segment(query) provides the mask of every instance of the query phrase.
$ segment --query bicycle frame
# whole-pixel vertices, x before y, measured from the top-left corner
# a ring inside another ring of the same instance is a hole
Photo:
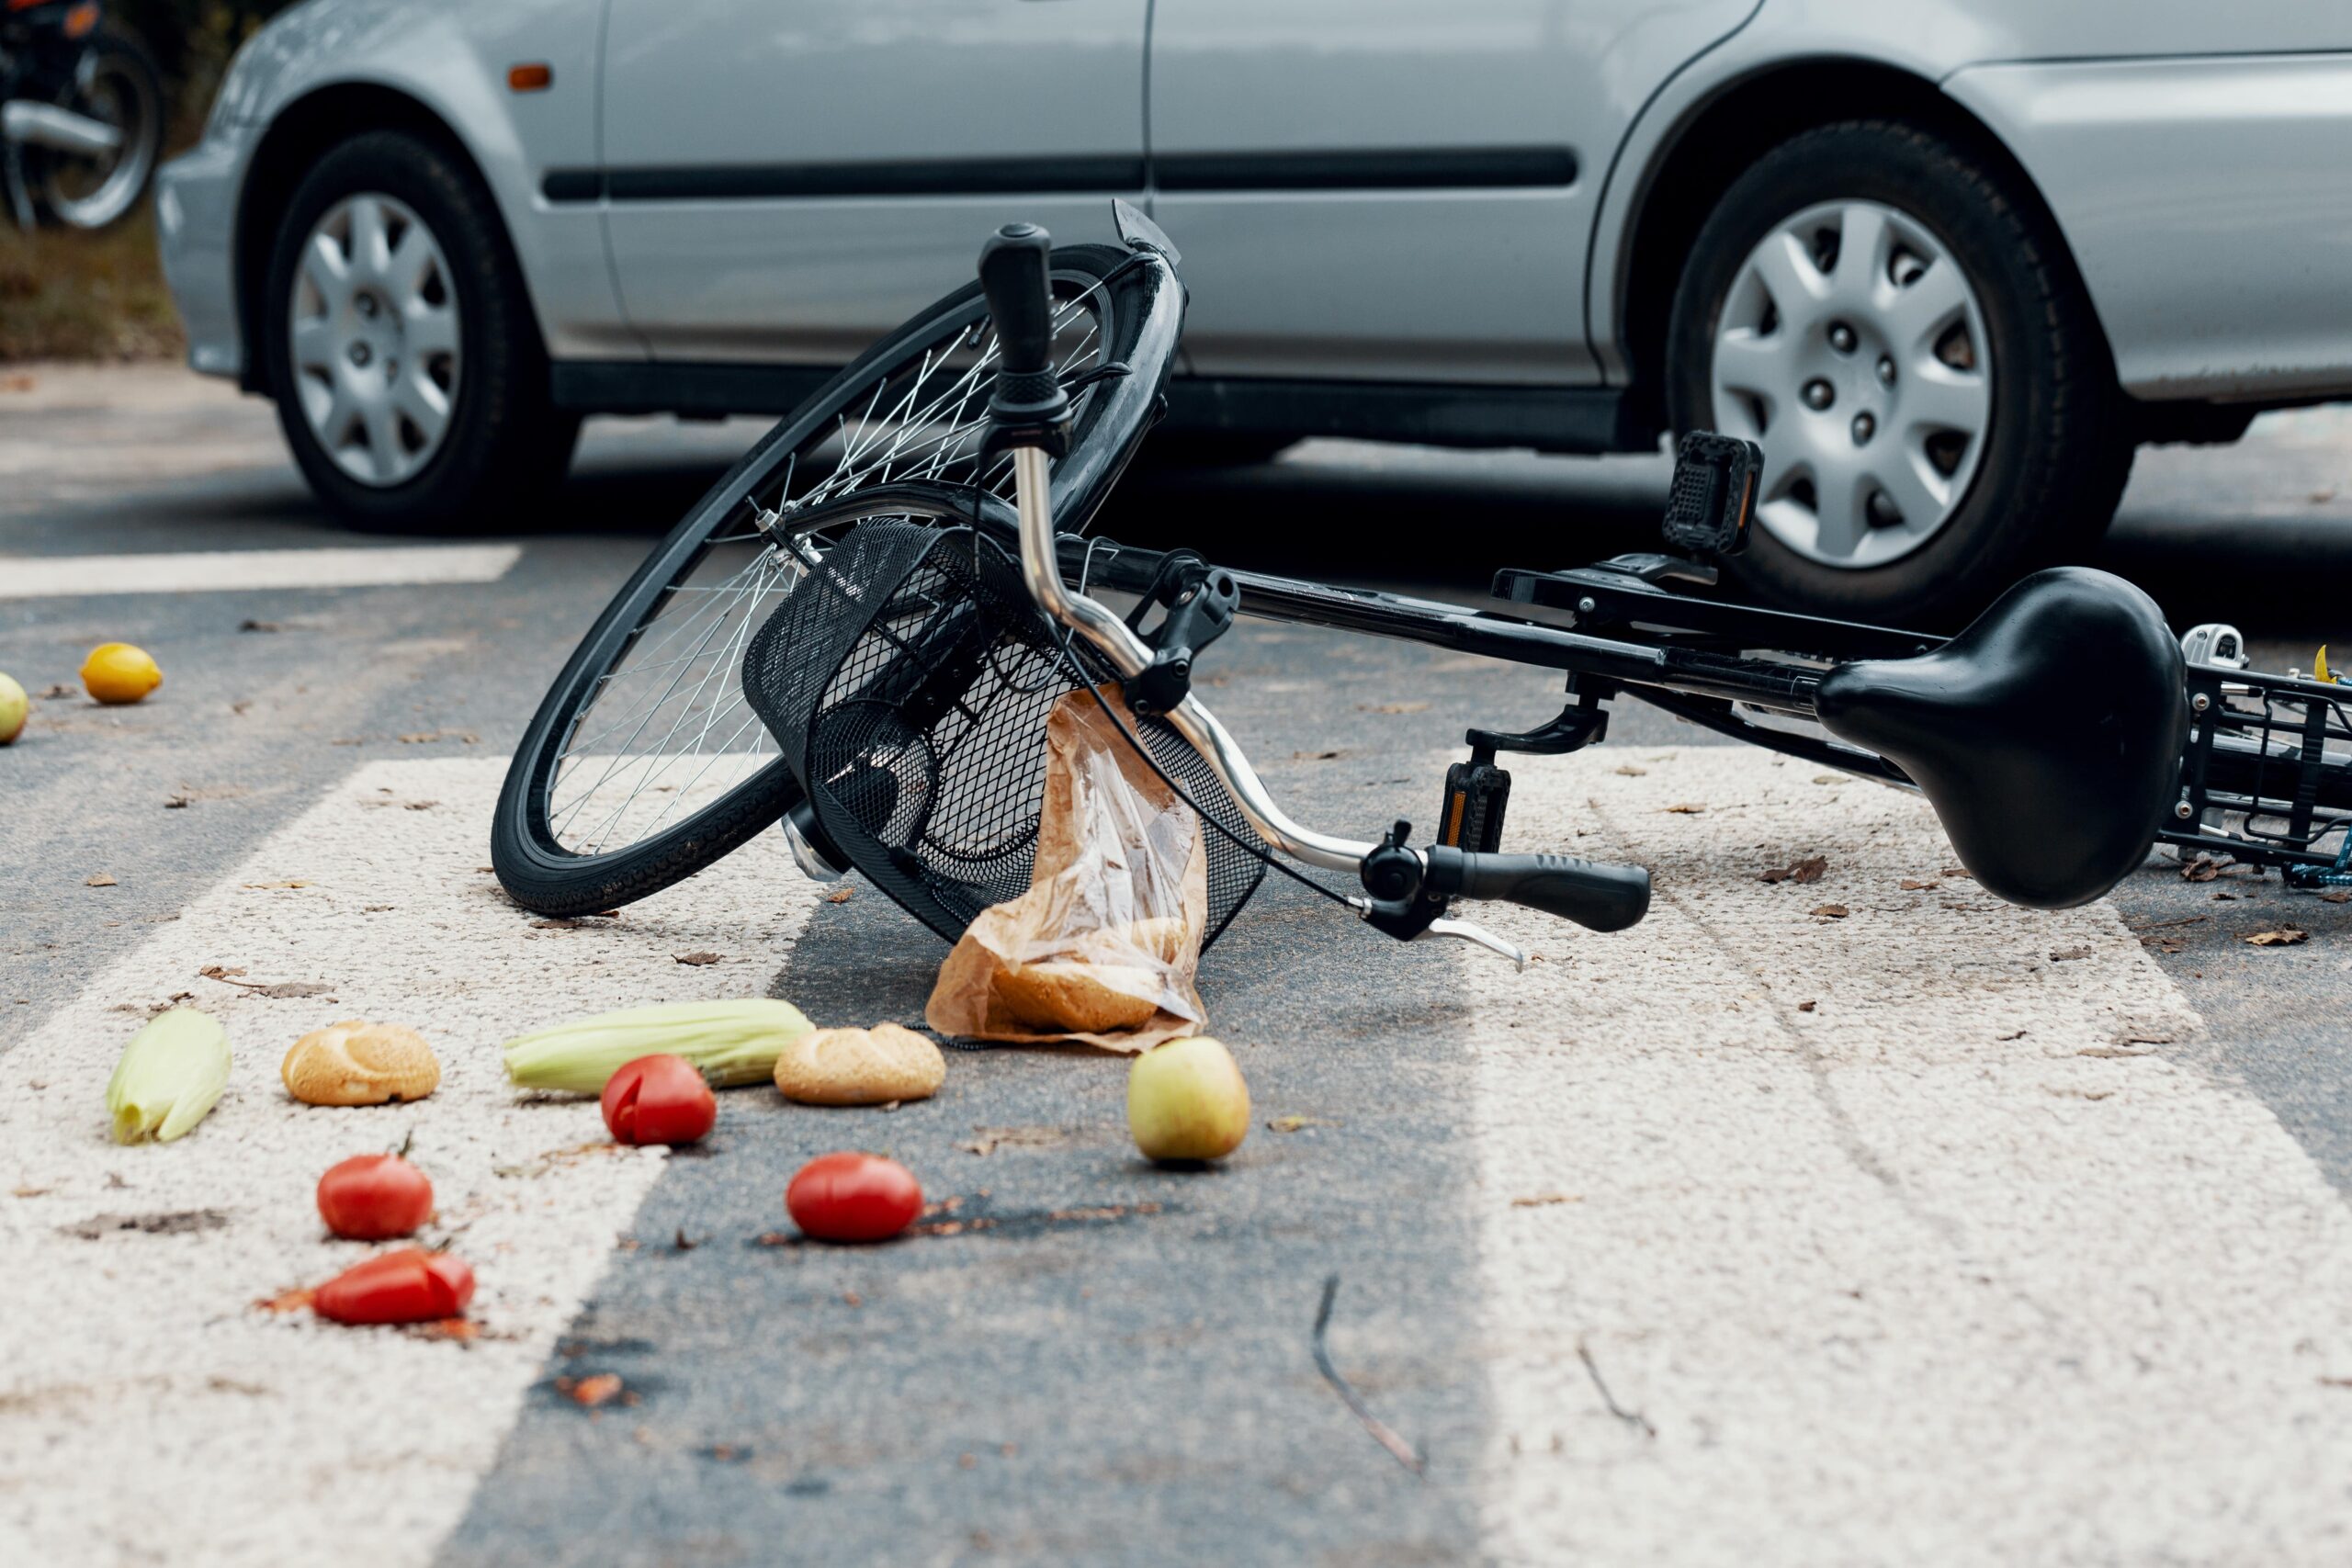
[[[1604,737],[1606,702],[1623,694],[1731,737],[1927,795],[1961,857],[1989,890],[2029,907],[2064,908],[2110,889],[2159,838],[2205,843],[2218,831],[2236,852],[2352,885],[2352,846],[2331,858],[2318,840],[2340,830],[2352,844],[2352,764],[2330,755],[2331,740],[2352,747],[2352,729],[2327,687],[2187,664],[2154,604],[2128,582],[2080,568],[2042,572],[2020,584],[1955,639],[1741,606],[1676,592],[1676,580],[1713,582],[1713,556],[1743,544],[1760,454],[1744,444],[1700,434],[1686,441],[1663,533],[1679,555],[1630,555],[1565,572],[1501,572],[1492,592],[1524,615],[1276,576],[1216,570],[1188,552],[1139,551],[1055,535],[1048,463],[1067,446],[1069,396],[1049,367],[1048,239],[1032,225],[1011,225],[984,249],[979,271],[1002,347],[988,445],[1011,455],[1020,576],[1032,602],[1097,651],[1138,714],[1163,718],[1197,752],[1265,843],[1303,864],[1357,874],[1367,895],[1345,900],[1388,935],[1456,935],[1525,963],[1512,943],[1445,916],[1453,897],[1507,899],[1608,931],[1637,921],[1648,902],[1647,873],[1555,855],[1502,854],[1498,841],[1510,776],[1492,765],[1498,752],[1568,752]],[[1237,614],[1420,643],[1566,673],[1566,706],[1553,722],[1525,735],[1468,730],[1471,759],[1448,773],[1445,827],[1433,845],[1408,847],[1403,820],[1376,842],[1316,830],[1283,810],[1234,737],[1189,690],[1193,653]],[[1174,278],[1173,253],[1147,219],[1122,209],[1122,228],[1137,260]],[[1136,593],[1147,603],[1125,619],[1089,593],[1094,586]],[[2083,699],[2079,716],[2048,694],[2072,686]],[[1003,529],[1001,502],[992,524],[976,493],[974,524]],[[1153,604],[1166,614],[1148,637],[1140,626]],[[1772,720],[1812,722],[1821,735],[1780,727]],[[2099,670],[2096,683],[2075,685],[2076,670]]]

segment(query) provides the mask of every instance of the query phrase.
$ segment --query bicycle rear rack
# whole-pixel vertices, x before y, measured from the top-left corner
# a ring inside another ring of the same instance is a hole
[[[2243,863],[2280,866],[2290,886],[2352,886],[2352,720],[2346,712],[2352,688],[2298,676],[2282,676],[2200,663],[2188,669],[2192,729],[2184,760],[2181,795],[2161,837],[2187,852],[2223,852]]]

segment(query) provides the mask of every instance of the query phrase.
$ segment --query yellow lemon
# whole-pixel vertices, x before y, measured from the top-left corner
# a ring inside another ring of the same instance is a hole
[[[101,645],[91,652],[79,672],[89,696],[101,704],[122,705],[138,703],[160,685],[164,676],[154,660],[145,650],[129,644],[117,642]]]

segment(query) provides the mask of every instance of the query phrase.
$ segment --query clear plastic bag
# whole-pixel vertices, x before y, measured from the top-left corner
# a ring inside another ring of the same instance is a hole
[[[944,959],[925,1012],[928,1023],[944,1034],[1010,1043],[1078,1042],[1117,1051],[1140,1051],[1165,1039],[1204,1031],[1207,1019],[1193,981],[1207,918],[1206,857],[1200,820],[1114,728],[1092,695],[1080,690],[1063,696],[1046,721],[1046,766],[1036,853],[1029,892],[981,913]],[[1132,731],[1136,722],[1114,687],[1101,694]]]

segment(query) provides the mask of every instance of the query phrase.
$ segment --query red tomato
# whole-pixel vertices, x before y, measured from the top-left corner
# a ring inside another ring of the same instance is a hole
[[[626,1144],[688,1144],[706,1136],[715,1123],[717,1106],[714,1095],[700,1071],[682,1057],[664,1054],[638,1058],[618,1068],[608,1080],[602,1096],[603,1116],[616,1141]]]
[[[919,1183],[908,1169],[893,1160],[864,1153],[844,1151],[821,1156],[804,1166],[790,1181],[785,1199],[789,1214],[804,1233],[814,1239],[841,1242],[872,1242],[891,1238],[915,1221],[923,1202]]]
[[[433,1211],[433,1188],[424,1173],[396,1155],[366,1155],[351,1157],[331,1168],[318,1182],[316,1204],[330,1231],[345,1238],[371,1241],[407,1235],[423,1224]]]
[[[318,1288],[311,1302],[318,1315],[344,1324],[396,1324],[434,1321],[461,1314],[473,1295],[476,1281],[469,1265],[454,1256],[411,1247],[382,1254],[356,1265]]]

